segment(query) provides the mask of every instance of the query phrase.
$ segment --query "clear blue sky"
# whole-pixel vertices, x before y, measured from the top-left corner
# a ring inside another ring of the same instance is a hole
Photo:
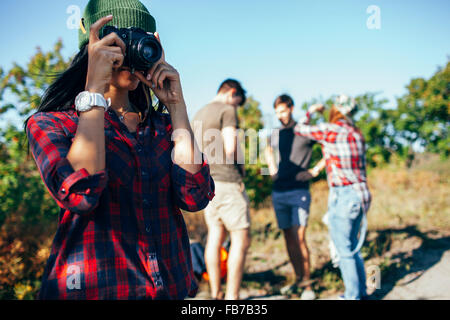
[[[231,0],[227,1],[205,0],[144,0],[143,2],[156,19],[168,61],[180,71],[190,117],[213,97],[220,82],[228,77],[237,78],[254,98],[259,101],[265,114],[273,116],[272,103],[278,94],[286,92],[292,95],[298,106],[310,99],[340,93],[355,95],[370,91],[379,91],[394,104],[394,99],[405,92],[404,86],[414,77],[428,77],[436,71],[437,67],[445,64],[450,53],[450,0],[415,1],[411,0],[381,1],[376,0],[314,1],[288,0],[269,1],[263,0]],[[70,15],[66,12],[69,5],[78,5],[83,12],[87,0],[17,0],[0,2],[0,28],[2,43],[0,54],[0,66],[8,68],[13,61],[24,64],[35,51],[36,46],[49,50],[60,36],[64,43],[64,55],[70,56],[77,52],[78,33],[65,25]],[[365,11],[369,5],[377,5],[381,11],[381,30],[369,30],[365,24],[370,15]]]

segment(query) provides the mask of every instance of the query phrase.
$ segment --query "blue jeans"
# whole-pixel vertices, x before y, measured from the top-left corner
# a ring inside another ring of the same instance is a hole
[[[367,229],[367,219],[363,210],[362,204],[362,200],[355,191],[352,186],[344,186],[340,187],[331,187],[330,190],[328,207],[329,229],[330,235],[339,256],[339,265],[345,288],[344,299],[361,299],[366,297],[366,277],[363,260],[360,250],[364,241]]]

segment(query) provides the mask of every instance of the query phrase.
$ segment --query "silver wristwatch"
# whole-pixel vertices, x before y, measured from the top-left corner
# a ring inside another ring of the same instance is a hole
[[[88,111],[94,107],[98,106],[99,107],[104,107],[106,112],[110,106],[111,102],[111,100],[110,99],[106,100],[102,94],[89,92],[90,91],[84,91],[80,93],[76,96],[75,103],[75,107],[77,111],[81,112]]]

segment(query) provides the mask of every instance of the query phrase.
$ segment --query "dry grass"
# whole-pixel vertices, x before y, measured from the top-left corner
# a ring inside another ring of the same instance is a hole
[[[386,169],[384,170],[373,170],[371,177],[371,185],[373,192],[374,201],[370,212],[369,219],[370,226],[375,229],[403,226],[406,225],[416,225],[422,230],[450,230],[450,188],[448,182],[448,176],[444,179],[438,172],[417,170],[400,170]]]

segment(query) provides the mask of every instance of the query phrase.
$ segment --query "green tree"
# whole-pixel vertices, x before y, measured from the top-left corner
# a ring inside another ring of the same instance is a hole
[[[42,252],[47,252],[48,246],[47,240],[55,231],[59,209],[55,202],[47,191],[32,157],[28,152],[28,141],[22,126],[10,123],[0,130],[0,286],[0,298],[31,298],[38,288],[39,282],[47,256]],[[9,113],[14,114],[19,121],[23,122],[30,113],[36,109],[40,102],[40,97],[53,80],[55,75],[68,67],[70,61],[61,56],[62,42],[58,41],[52,50],[44,53],[39,47],[26,66],[14,64],[9,71],[0,70],[0,116]]]
[[[421,147],[427,151],[440,154],[443,158],[447,158],[450,154],[450,138],[449,134],[450,120],[450,60],[444,68],[439,68],[435,74],[429,79],[419,78],[412,79],[406,87],[408,91],[405,95],[398,99],[398,108],[394,117],[395,121],[394,123],[397,134],[397,138],[405,143],[409,150],[413,152],[413,147]]]
[[[0,170],[1,174],[0,189],[0,223],[5,220],[8,215],[13,214],[19,210],[24,210],[23,218],[31,223],[41,220],[46,217],[52,218],[57,211],[54,201],[48,196],[33,159],[27,152],[27,138],[22,128],[9,123],[6,129],[0,129]],[[5,73],[0,69],[0,113],[13,112],[17,114],[18,119],[23,120],[39,105],[41,95],[54,79],[53,75],[66,69],[70,63],[61,56],[62,42],[58,41],[52,50],[44,53],[39,47],[26,67],[14,64],[10,71]],[[8,93],[8,101],[4,98]]]
[[[358,105],[358,111],[355,115],[355,122],[357,126],[362,132],[365,138],[367,151],[366,156],[368,166],[372,167],[389,162],[393,154],[398,153],[402,153],[403,149],[402,145],[395,139],[395,131],[393,123],[395,114],[395,110],[386,108],[388,100],[383,98],[379,99],[377,97],[378,93],[366,93],[355,98]]]
[[[256,208],[263,204],[264,200],[271,194],[271,180],[270,176],[262,174],[262,168],[266,167],[266,165],[260,161],[260,154],[264,152],[264,150],[260,150],[260,142],[258,134],[261,129],[263,129],[264,125],[262,117],[262,113],[259,107],[259,103],[251,97],[249,97],[244,106],[238,109],[239,125],[242,130],[240,137],[245,151],[245,168],[246,174],[244,181],[246,188],[252,207]]]

